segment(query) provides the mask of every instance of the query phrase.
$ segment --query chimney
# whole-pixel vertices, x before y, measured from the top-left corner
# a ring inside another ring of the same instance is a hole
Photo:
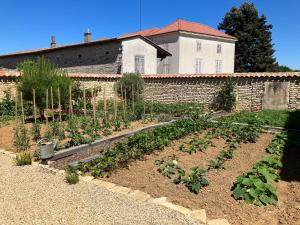
[[[84,33],[84,42],[86,43],[92,41],[92,34],[89,29],[86,30],[88,31]]]
[[[56,47],[56,40],[55,36],[51,36],[51,40],[50,47],[52,48]]]

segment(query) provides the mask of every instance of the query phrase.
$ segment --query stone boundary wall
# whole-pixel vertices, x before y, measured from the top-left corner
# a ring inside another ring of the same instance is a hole
[[[145,89],[144,95],[146,100],[158,101],[167,103],[176,102],[198,102],[203,103],[206,109],[211,108],[213,102],[221,86],[226,80],[231,79],[236,83],[235,90],[237,100],[235,110],[237,111],[246,110],[257,111],[263,109],[266,100],[273,100],[274,104],[279,102],[281,107],[276,108],[300,109],[300,73],[272,73],[238,74],[199,75],[144,75]],[[102,91],[98,95],[98,99],[103,99],[103,87],[106,85],[107,98],[113,98],[113,84],[122,76],[118,74],[95,74],[91,75],[81,74],[69,74],[73,79],[78,81],[87,88],[102,87]],[[0,76],[0,100],[4,95],[4,90],[11,89],[14,93],[16,76]]]
[[[203,103],[206,109],[211,108],[215,98],[222,85],[226,80],[231,79],[236,83],[235,89],[236,99],[236,105],[235,110],[238,111],[244,110],[257,111],[263,109],[263,100],[265,93],[265,87],[266,83],[273,83],[278,84],[285,83],[289,83],[289,90],[285,90],[288,92],[287,107],[285,108],[294,109],[300,109],[300,77],[230,77],[205,77],[161,78],[152,78],[145,78],[145,98],[148,100],[152,100],[169,103],[174,102],[198,102]]]

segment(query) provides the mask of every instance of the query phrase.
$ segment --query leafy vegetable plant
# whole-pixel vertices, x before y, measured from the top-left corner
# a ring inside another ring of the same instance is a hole
[[[190,175],[186,178],[183,181],[187,188],[192,192],[198,194],[201,188],[209,185],[209,183],[204,176],[206,171],[207,170],[202,169],[198,167],[193,167],[192,169],[191,167],[191,171]]]

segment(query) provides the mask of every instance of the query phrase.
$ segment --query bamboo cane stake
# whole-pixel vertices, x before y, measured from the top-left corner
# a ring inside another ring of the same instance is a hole
[[[83,93],[83,97],[84,111],[84,116],[86,117],[87,112],[86,111],[86,90],[84,86]]]
[[[48,89],[46,89],[46,111],[45,115],[46,119],[46,124],[48,127]]]
[[[126,86],[124,87],[125,89],[124,94],[124,98],[125,110],[126,115],[127,113],[127,97]]]
[[[123,114],[123,119],[125,120],[126,115],[125,104],[125,100],[123,94],[123,87],[121,83],[121,98],[122,102]]]
[[[16,91],[15,104],[15,118],[17,121],[18,115],[18,94]]]
[[[23,101],[22,92],[20,92],[21,107],[22,113],[22,123],[25,124],[25,119],[24,112]]]
[[[54,121],[54,105],[53,98],[53,94],[52,85],[50,88],[51,102],[52,116],[52,121]]]
[[[69,88],[69,115],[73,116],[71,115],[73,115],[73,111],[72,98],[72,89],[70,85]]]
[[[59,117],[61,123],[62,121],[62,114],[61,109],[62,111],[61,106],[60,91],[59,86],[57,92],[58,90],[58,103],[59,107],[58,105],[59,109]]]
[[[117,119],[117,106],[118,108],[117,103],[118,105],[117,98],[116,87],[114,87],[114,119]]]
[[[104,116],[106,120],[107,118],[107,109],[106,94],[106,84],[104,84],[103,98],[104,100]]]
[[[132,110],[134,115],[135,113],[135,108],[134,99],[135,101],[134,94],[134,86],[132,83]]]
[[[36,108],[36,100],[35,93],[35,89],[33,89],[33,105],[34,113],[34,117],[35,125],[37,121]]]
[[[96,104],[95,91],[96,90],[92,89],[92,93],[93,103],[93,115],[94,123],[96,126]]]

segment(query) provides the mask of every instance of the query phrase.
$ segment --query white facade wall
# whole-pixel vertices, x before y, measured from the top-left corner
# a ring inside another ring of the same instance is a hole
[[[171,33],[167,34],[163,34],[158,36],[149,37],[152,41],[172,54],[172,56],[167,57],[163,60],[159,59],[158,60],[157,74],[161,74],[165,73],[164,69],[164,65],[169,65],[169,73],[178,73],[179,67],[179,40],[178,42],[179,37],[177,33]]]
[[[201,73],[205,73],[212,74],[216,73],[216,60],[221,60],[222,64],[221,73],[233,73],[234,71],[235,42],[233,41],[216,38],[196,36],[197,35],[180,35],[179,40],[179,50],[180,54],[179,59],[179,69],[178,73],[183,74],[192,74],[196,72],[196,60],[197,58],[201,59]],[[197,42],[201,42],[201,50],[197,52]],[[221,46],[221,53],[217,53],[217,46],[219,43]]]
[[[213,37],[204,35],[187,33],[181,32],[173,32],[150,37],[152,41],[172,54],[172,56],[168,57],[162,61],[158,61],[158,66],[157,73],[161,74],[165,73],[163,68],[163,64],[169,64],[169,73],[180,74],[192,74],[196,73],[196,58],[201,59],[201,73],[214,74],[216,73],[216,60],[222,60],[222,68],[221,73],[234,73],[235,42],[235,41],[222,38]],[[217,44],[221,44],[222,48],[222,51],[219,55],[217,52]],[[197,41],[201,42],[201,51],[197,51]]]
[[[135,72],[135,56],[138,55],[144,56],[145,63],[144,64],[144,73],[147,74],[156,74],[157,72],[157,50],[156,48],[145,41],[139,38],[133,38],[135,39],[130,39],[122,41],[122,73],[126,73]]]

